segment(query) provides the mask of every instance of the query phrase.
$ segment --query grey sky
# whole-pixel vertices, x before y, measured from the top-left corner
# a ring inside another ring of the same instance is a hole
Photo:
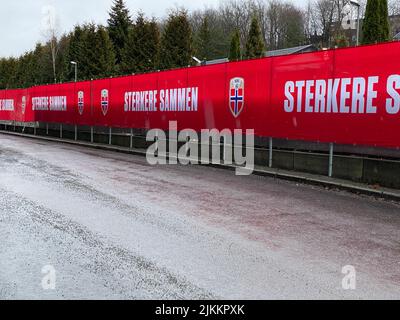
[[[55,8],[58,19],[59,30],[63,32],[71,30],[74,25],[78,23],[92,21],[99,23],[105,23],[112,0],[16,0],[12,1],[4,0],[0,0],[1,5],[0,36],[2,43],[0,47],[0,57],[9,56],[17,56],[34,47],[35,43],[44,40],[43,29],[44,8],[51,6]],[[149,16],[153,16],[160,17],[164,16],[168,8],[173,8],[177,6],[183,6],[189,10],[213,6],[217,6],[221,0],[125,0],[133,14],[141,9]],[[308,0],[287,0],[298,5],[303,5]]]

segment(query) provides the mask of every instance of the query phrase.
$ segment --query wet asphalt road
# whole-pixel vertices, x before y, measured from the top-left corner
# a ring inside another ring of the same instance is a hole
[[[400,205],[351,194],[261,177],[236,177],[233,172],[203,167],[164,166],[154,167],[147,165],[145,158],[60,144],[0,135],[0,298],[5,299],[335,299],[400,298]],[[342,267],[353,265],[356,271],[356,290],[342,290]],[[56,290],[43,290],[42,285],[42,267],[53,266],[56,273]]]

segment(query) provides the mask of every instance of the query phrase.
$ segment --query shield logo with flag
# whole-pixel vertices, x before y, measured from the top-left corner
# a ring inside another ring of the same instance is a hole
[[[105,89],[101,91],[101,106],[104,117],[107,114],[109,106],[109,93],[107,89]]]
[[[26,108],[26,96],[22,96],[21,106],[22,110],[22,114],[25,114]]]
[[[82,115],[84,111],[84,93],[83,91],[79,91],[78,94],[78,110],[80,115]]]
[[[230,93],[229,97],[230,109],[232,113],[235,118],[238,118],[244,108],[245,98],[245,83],[243,78],[233,78],[230,82]]]

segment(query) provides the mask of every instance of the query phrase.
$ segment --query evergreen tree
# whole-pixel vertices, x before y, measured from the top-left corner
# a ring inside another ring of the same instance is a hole
[[[194,37],[194,51],[197,58],[210,60],[217,59],[228,56],[231,40],[230,36],[231,30],[231,26],[228,27],[218,12],[211,9],[207,9],[204,11],[196,11],[191,14],[190,21]]]
[[[44,45],[40,44],[37,44],[35,49],[32,53],[31,68],[32,75],[35,80],[35,84],[45,84],[54,82],[54,74],[51,49],[49,42]]]
[[[91,23],[92,24],[86,24],[82,26],[82,34],[77,36],[81,37],[77,39],[78,49],[76,58],[71,60],[78,63],[78,77],[82,79],[90,79],[99,76],[101,71],[98,67],[98,59],[100,54],[102,54],[99,47],[97,35],[97,28],[95,24]],[[72,67],[70,70],[72,71]]]
[[[209,17],[205,16],[200,27],[196,41],[196,53],[200,59],[205,60],[211,59],[210,58],[210,56],[212,52],[211,35],[211,31],[209,25],[208,18]]]
[[[97,41],[95,50],[93,51],[98,52],[98,64],[97,66],[98,72],[97,76],[104,77],[108,77],[113,75],[115,71],[116,55],[113,48],[113,44],[106,29],[101,26],[99,26],[96,33],[96,39]]]
[[[378,6],[380,0],[368,0],[366,8],[365,16],[363,24],[363,41],[362,39],[363,44],[368,44],[376,42],[379,36],[379,27],[380,29],[379,23],[380,23]]]
[[[159,69],[160,61],[160,55],[161,41],[160,30],[157,22],[153,17],[152,21],[148,22],[146,29],[147,33],[146,40],[147,38],[146,48],[147,56],[145,60],[144,67],[144,71],[148,72],[149,71],[153,71]]]
[[[184,67],[191,65],[193,53],[192,32],[188,19],[186,11],[181,10],[169,15],[161,41],[160,67],[164,69]]]
[[[115,59],[116,61],[113,45],[106,29],[102,26],[97,26],[94,24],[87,24],[79,28],[81,28],[82,33],[79,32],[79,38],[77,39],[71,38],[70,45],[76,45],[75,49],[78,49],[74,58],[70,60],[78,63],[78,79],[88,79],[112,76],[115,71]]]
[[[15,74],[17,66],[17,60],[14,58],[4,58],[0,59],[0,89],[6,89],[13,88],[15,87],[14,82],[15,78]]]
[[[380,3],[381,20],[382,32],[382,36],[381,40],[382,42],[389,41],[390,37],[390,26],[389,19],[388,4],[388,0],[381,0]]]
[[[128,39],[129,34],[129,30],[131,26],[132,22],[129,11],[124,1],[125,0],[113,0],[113,5],[109,14],[110,16],[108,20],[108,29],[109,35],[114,46],[116,57],[116,61],[118,65],[122,59],[122,52],[125,46]]]
[[[251,24],[249,34],[246,46],[246,55],[245,55],[247,59],[263,57],[265,53],[264,50],[265,48],[261,30],[260,27],[259,22],[256,16],[253,16]]]
[[[368,0],[365,15],[363,26],[363,44],[372,44],[387,41],[389,40],[389,33],[388,10],[388,5],[387,0]]]
[[[36,80],[34,74],[35,66],[34,55],[32,51],[30,51],[19,57],[16,68],[15,73],[15,80],[13,84],[13,88],[21,88],[33,86],[40,83]]]
[[[145,19],[143,13],[139,13],[138,17],[135,24],[129,33],[127,44],[123,51],[121,68],[124,73],[141,73],[156,70],[159,64],[160,38],[160,32],[157,23],[154,19],[150,22]]]
[[[84,27],[80,26],[76,26],[73,31],[69,36],[69,43],[66,50],[66,57],[64,60],[64,67],[63,69],[66,80],[72,81],[75,77],[73,68],[70,62],[73,61],[78,63],[79,72],[78,73],[78,79],[83,80],[84,78],[84,63],[86,59],[84,50],[85,48],[85,32]]]
[[[237,61],[241,59],[241,52],[240,39],[240,35],[238,30],[236,30],[233,35],[232,37],[229,55],[229,61]]]
[[[72,66],[69,62],[74,60],[68,60],[68,50],[70,43],[70,35],[63,35],[59,40],[59,53],[57,57],[57,63],[58,69],[57,67],[58,73],[57,78],[62,82],[66,82],[70,80],[68,76],[69,71],[73,68],[70,67]],[[69,70],[64,67],[68,64],[70,68]]]

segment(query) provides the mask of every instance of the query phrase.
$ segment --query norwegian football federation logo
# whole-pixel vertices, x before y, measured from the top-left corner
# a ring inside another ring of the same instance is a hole
[[[21,104],[22,114],[25,114],[26,108],[26,96],[23,96],[22,99]]]
[[[80,115],[82,115],[84,111],[84,93],[83,91],[79,91],[78,94],[78,110]]]
[[[101,106],[104,117],[107,114],[109,106],[109,93],[107,89],[105,89],[101,91]]]
[[[230,97],[229,101],[230,105],[230,109],[232,113],[235,118],[238,118],[242,112],[244,108],[245,100],[245,82],[243,78],[233,78],[230,82]]]

